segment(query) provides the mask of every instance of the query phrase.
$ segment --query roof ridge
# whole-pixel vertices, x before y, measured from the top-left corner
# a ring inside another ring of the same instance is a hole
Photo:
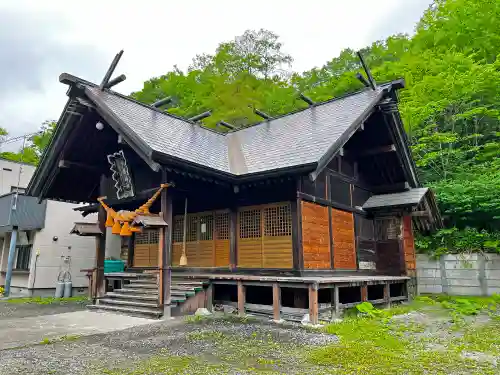
[[[199,125],[186,118],[163,111],[153,106],[126,95],[122,94],[110,89],[102,89],[106,92],[142,106],[156,112],[185,122],[191,125],[196,125],[201,128],[219,135],[225,136],[232,133],[236,133],[242,130],[254,127],[259,125],[268,124],[274,120],[299,113],[307,110],[313,108],[327,104],[359,94],[360,94],[373,89],[366,87],[362,88],[362,89],[344,94],[340,96],[334,97],[324,101],[316,103],[312,106],[302,108],[252,124],[224,132],[214,129]],[[60,82],[68,84],[75,83],[81,83],[96,88],[100,87],[97,84],[90,82],[68,73],[62,73],[59,78]],[[404,87],[404,81],[401,79],[384,82],[378,84],[378,87],[393,85],[397,83],[400,87]]]

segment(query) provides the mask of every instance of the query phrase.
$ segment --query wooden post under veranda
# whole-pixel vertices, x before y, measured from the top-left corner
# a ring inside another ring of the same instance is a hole
[[[168,188],[164,188],[161,192],[161,216],[167,224],[167,226],[160,228],[160,268],[159,272],[160,294],[160,302],[163,307],[163,317],[167,319],[171,317],[171,267],[170,250],[171,242],[172,220],[172,195],[168,192]],[[162,168],[162,183],[167,183],[167,171]]]

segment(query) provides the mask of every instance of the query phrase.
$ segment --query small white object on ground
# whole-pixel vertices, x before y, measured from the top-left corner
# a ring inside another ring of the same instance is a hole
[[[204,308],[198,308],[195,313],[195,316],[211,316],[212,314],[208,309]]]
[[[301,322],[304,325],[310,324],[310,316],[309,314],[305,314],[302,319]]]

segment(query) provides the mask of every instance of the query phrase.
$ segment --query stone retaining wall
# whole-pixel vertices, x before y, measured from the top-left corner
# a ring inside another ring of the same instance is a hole
[[[417,271],[418,293],[442,293],[452,295],[461,295],[482,296],[491,295],[495,293],[500,293],[500,255],[495,254],[449,255],[445,255],[437,259],[432,259],[428,256],[419,254],[417,257]]]

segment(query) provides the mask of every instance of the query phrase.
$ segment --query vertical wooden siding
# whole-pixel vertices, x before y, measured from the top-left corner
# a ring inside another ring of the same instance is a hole
[[[240,208],[238,212],[237,255],[237,266],[240,268],[264,268],[289,269],[293,267],[291,213],[291,207],[289,203],[279,203],[257,206]]]
[[[137,267],[154,267],[158,266],[159,242],[159,229],[152,229],[150,230],[145,230],[141,233],[137,233],[135,237],[133,266]]]
[[[357,269],[356,256],[356,251],[354,231],[354,219],[352,213],[338,210],[332,208],[332,232],[334,247],[334,269]]]
[[[186,255],[188,262],[187,267],[229,267],[229,212],[225,211],[212,212],[192,213],[187,215],[186,230]],[[184,215],[179,215],[174,218],[173,244],[172,249],[172,264],[179,267],[182,253],[184,234]]]
[[[402,221],[403,229],[403,244],[404,258],[407,271],[412,271],[416,270],[416,258],[415,251],[414,238],[412,226],[412,221],[411,216],[404,216]]]
[[[330,236],[328,212],[328,208],[312,203],[301,201],[302,223],[302,235],[304,269],[327,269],[331,268],[330,246]]]

